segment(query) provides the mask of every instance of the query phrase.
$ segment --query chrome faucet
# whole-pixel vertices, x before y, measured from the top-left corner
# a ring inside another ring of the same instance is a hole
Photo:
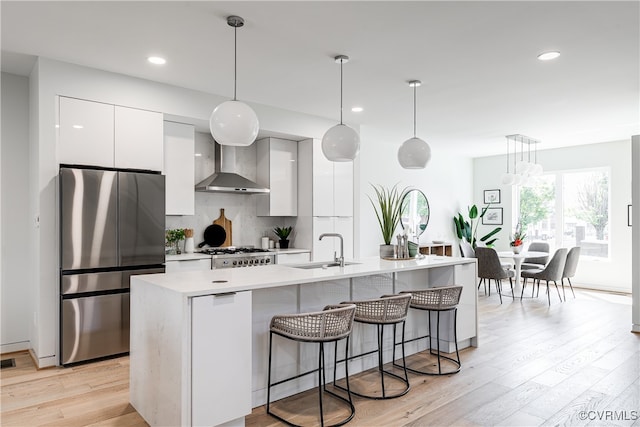
[[[343,237],[341,234],[337,233],[324,233],[319,236],[319,240],[322,240],[324,236],[331,237],[338,237],[340,240],[340,255],[339,259],[336,255],[336,253],[334,250],[334,262],[339,263],[340,267],[344,267],[345,265],[344,255],[343,248]]]

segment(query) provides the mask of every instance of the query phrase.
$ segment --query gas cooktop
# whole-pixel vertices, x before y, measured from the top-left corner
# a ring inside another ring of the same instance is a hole
[[[202,253],[213,255],[236,255],[240,254],[244,255],[253,254],[265,254],[270,252],[268,250],[252,247],[226,247],[222,248],[203,248]]]

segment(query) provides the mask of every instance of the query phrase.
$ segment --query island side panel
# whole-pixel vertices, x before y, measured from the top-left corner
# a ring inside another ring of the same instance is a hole
[[[189,373],[184,371],[190,366],[185,359],[190,356],[188,327],[190,323],[185,298],[174,292],[147,282],[139,276],[131,277],[130,355],[130,403],[150,425],[188,425],[189,389]]]

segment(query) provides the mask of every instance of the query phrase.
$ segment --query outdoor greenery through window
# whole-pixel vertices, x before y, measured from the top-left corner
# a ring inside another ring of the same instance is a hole
[[[609,258],[609,224],[610,174],[607,168],[596,169],[567,171],[548,174],[533,178],[528,186],[521,187],[519,196],[520,200],[520,221],[526,232],[529,241],[541,240],[549,242],[551,251],[561,247],[569,248],[580,245],[582,257]]]

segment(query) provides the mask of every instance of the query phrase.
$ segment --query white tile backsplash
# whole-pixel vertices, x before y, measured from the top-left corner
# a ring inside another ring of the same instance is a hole
[[[166,216],[166,228],[194,228],[195,244],[202,242],[205,228],[220,216],[220,208],[225,209],[225,217],[232,221],[233,246],[260,246],[260,238],[264,236],[278,240],[271,230],[276,226],[294,226],[296,218],[288,217],[260,217],[256,216],[258,195],[195,192],[195,215],[175,216]],[[195,153],[201,155],[195,157],[194,185],[214,173],[214,149],[212,137],[207,134],[196,132],[195,137]],[[256,180],[256,142],[248,147],[236,147],[236,159],[235,172],[251,180]],[[295,248],[295,227],[290,245]]]

